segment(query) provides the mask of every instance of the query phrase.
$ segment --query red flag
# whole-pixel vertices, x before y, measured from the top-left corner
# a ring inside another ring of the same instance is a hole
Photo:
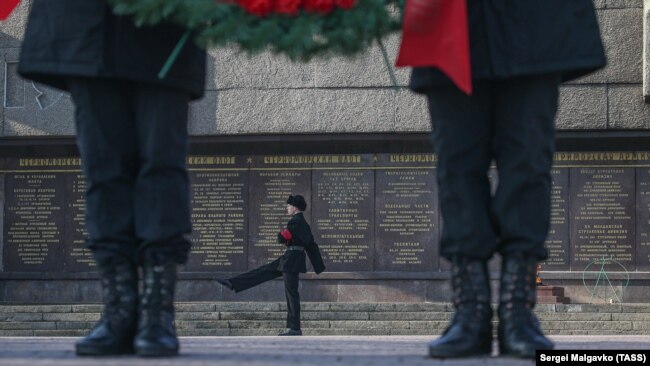
[[[0,20],[6,20],[18,4],[19,4],[20,0],[0,0]]]
[[[436,67],[449,77],[456,86],[468,95],[472,93],[468,22],[466,0],[407,0],[404,15],[402,39],[396,66],[430,67]]]

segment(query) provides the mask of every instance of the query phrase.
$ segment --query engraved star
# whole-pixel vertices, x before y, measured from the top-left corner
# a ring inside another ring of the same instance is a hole
[[[250,157],[247,158],[247,163],[250,164],[252,163],[252,158]]]

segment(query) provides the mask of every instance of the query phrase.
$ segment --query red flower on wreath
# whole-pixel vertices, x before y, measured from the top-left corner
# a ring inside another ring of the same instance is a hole
[[[335,0],[335,2],[336,6],[345,10],[347,10],[353,8],[356,4],[357,1],[355,0]]]
[[[326,14],[332,11],[335,5],[334,0],[305,0],[305,4],[304,6],[306,10],[312,12],[316,12]]]
[[[336,7],[346,10],[353,8],[357,3],[358,0],[215,0],[218,2],[230,2],[238,4],[246,10],[247,12],[260,17],[264,17],[272,13],[294,16],[298,14],[302,7],[307,11],[316,13],[327,14],[331,12]]]
[[[260,17],[264,17],[271,13],[273,9],[273,0],[240,0],[240,5],[248,12],[252,14]]]
[[[276,0],[275,5],[274,12],[276,13],[290,15],[296,15],[298,12],[302,4],[302,0]]]

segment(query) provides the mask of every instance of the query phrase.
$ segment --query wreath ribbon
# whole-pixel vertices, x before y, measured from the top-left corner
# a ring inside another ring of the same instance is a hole
[[[441,70],[462,91],[468,95],[472,93],[468,22],[466,0],[407,0],[404,15],[401,45],[396,63],[398,67],[408,66],[417,67],[435,67]]]
[[[0,20],[6,20],[20,2],[20,0],[0,0]]]

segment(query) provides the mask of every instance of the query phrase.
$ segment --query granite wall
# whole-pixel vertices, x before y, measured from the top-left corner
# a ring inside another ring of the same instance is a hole
[[[250,58],[231,49],[210,50],[206,97],[193,104],[191,112],[191,131],[195,135],[316,133],[409,132],[429,131],[430,126],[423,97],[409,93],[406,87],[409,71],[404,69],[395,70],[400,87],[398,92],[392,91],[389,75],[378,48],[374,47],[365,54],[353,59],[334,58],[305,64],[293,63],[284,58],[265,53]],[[650,128],[650,105],[645,104],[643,96],[649,94],[647,51],[644,57],[643,35],[648,26],[649,0],[595,0],[609,64],[604,70],[582,79],[563,85],[557,125],[560,130],[606,130]],[[0,59],[6,67],[0,70],[0,79],[4,100],[0,114],[0,136],[68,136],[74,134],[71,102],[68,95],[19,78],[16,73],[19,50],[30,1],[24,1],[8,21],[0,24]],[[385,40],[390,53],[394,57],[398,44],[397,36]]]

